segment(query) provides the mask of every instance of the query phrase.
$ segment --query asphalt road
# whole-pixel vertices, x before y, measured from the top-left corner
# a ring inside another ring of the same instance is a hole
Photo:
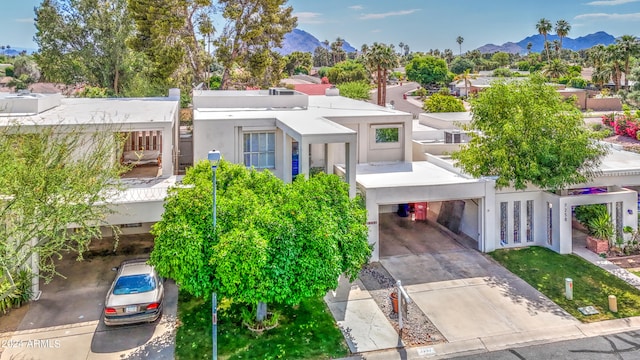
[[[459,360],[554,360],[558,359],[569,360],[623,360],[640,359],[640,331],[630,331],[617,334],[551,343],[493,352],[453,358]]]
[[[406,112],[414,114],[418,114],[424,111],[419,107],[414,105],[406,100],[403,99],[403,95],[405,92],[417,89],[419,85],[414,82],[408,82],[410,83],[405,83],[401,86],[387,86],[387,95],[386,102],[389,103],[393,102],[395,109]],[[372,92],[371,91],[370,102],[377,103],[377,90]]]

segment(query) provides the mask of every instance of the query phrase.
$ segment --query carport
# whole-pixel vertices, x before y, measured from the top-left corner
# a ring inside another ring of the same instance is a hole
[[[477,241],[477,248],[481,251],[493,250],[492,246],[487,246],[485,238],[494,238],[494,230],[483,225],[493,222],[495,216],[492,210],[494,202],[494,181],[487,179],[476,179],[464,176],[456,171],[451,163],[444,160],[434,158],[429,161],[406,163],[373,163],[357,165],[356,180],[359,192],[365,196],[367,212],[367,224],[369,228],[369,243],[374,246],[371,261],[379,261],[381,256],[398,255],[398,253],[388,253],[395,251],[411,251],[410,246],[417,246],[417,250],[427,251],[431,248],[454,246],[446,231],[443,233],[429,225],[405,218],[399,222],[393,218],[400,204],[421,203],[433,204],[427,213],[431,223],[435,221],[446,226],[448,220],[437,217],[444,212],[446,207],[455,202],[467,204],[464,210],[459,210],[460,221],[459,228],[461,233]],[[431,239],[404,246],[402,244],[403,239],[398,239],[394,234],[393,226],[397,226],[410,230],[415,234],[423,234]]]

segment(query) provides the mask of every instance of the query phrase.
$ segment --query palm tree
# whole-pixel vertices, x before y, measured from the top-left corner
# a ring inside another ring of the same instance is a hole
[[[559,38],[560,42],[560,48],[562,48],[562,42],[564,37],[566,37],[571,29],[571,25],[566,21],[562,19],[556,22],[555,29],[556,33]]]
[[[369,48],[367,44],[363,44],[361,47],[361,52],[364,56],[368,52]]]
[[[398,46],[399,50],[401,56],[402,54],[402,52],[404,48],[404,44],[405,46],[404,41],[403,43],[402,41],[398,43]]]
[[[453,51],[450,49],[445,49],[443,53],[444,58],[448,65],[453,61],[454,57]]]
[[[556,52],[556,57],[559,58],[559,53],[561,46],[560,42],[558,40],[554,40],[553,42],[554,46],[555,54]]]
[[[624,60],[625,87],[628,91],[629,87],[630,63],[630,57],[640,54],[640,41],[635,36],[629,35],[624,35],[616,39],[616,44]]]
[[[374,43],[371,47],[365,58],[365,62],[369,69],[375,69],[376,73],[377,89],[378,87],[377,96],[377,104],[383,107],[386,103],[386,83],[388,72],[389,70],[394,68],[397,64],[397,57],[395,53],[391,48],[392,47],[379,43]]]
[[[464,38],[462,36],[458,36],[456,39],[456,41],[459,45],[459,55],[461,55],[461,46],[464,41]]]
[[[550,61],[548,45],[547,40],[547,34],[552,30],[552,26],[551,22],[547,19],[545,18],[541,18],[536,25],[536,28],[539,34],[544,36],[544,44],[547,56],[547,59],[548,63]]]
[[[555,78],[559,78],[566,75],[568,72],[568,68],[566,64],[562,60],[558,59],[554,59],[553,61],[549,63],[543,68],[542,73],[545,76],[552,79]]]
[[[404,44],[403,51],[404,49],[404,55],[407,56],[409,54],[410,50],[410,48],[408,44]]]
[[[532,42],[528,42],[526,48],[529,55],[531,52],[532,46],[533,46]]]
[[[606,62],[611,66],[612,77],[614,84],[614,90],[617,92],[620,86],[622,69],[622,63],[624,60],[624,56],[620,48],[615,44],[609,44],[605,49]]]

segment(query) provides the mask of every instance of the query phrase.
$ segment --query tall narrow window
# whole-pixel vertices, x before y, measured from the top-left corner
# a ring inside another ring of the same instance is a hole
[[[514,243],[521,243],[520,229],[521,225],[521,201],[514,201],[514,214],[513,212],[514,218],[514,222],[513,235]]]
[[[275,168],[275,132],[253,132],[244,134],[244,144],[243,148],[244,154],[244,164],[248,167],[254,167],[258,169],[271,169]]]
[[[508,243],[507,235],[508,233],[508,203],[506,202],[501,202],[500,205],[500,236],[501,244],[504,245]]]
[[[527,200],[526,205],[526,241],[529,242],[534,242],[533,233],[533,200]]]
[[[616,218],[615,229],[616,235],[615,233],[616,240],[622,238],[623,236],[623,202],[616,202]]]
[[[552,221],[552,204],[548,202],[547,203],[547,243],[550,245],[554,244],[553,243]]]

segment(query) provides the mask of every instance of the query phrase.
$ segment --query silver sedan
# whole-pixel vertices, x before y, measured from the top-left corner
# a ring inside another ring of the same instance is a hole
[[[125,260],[117,269],[117,275],[106,296],[104,310],[104,325],[116,325],[146,322],[152,322],[159,318],[162,312],[164,293],[163,282],[152,266],[147,264],[147,259]]]

